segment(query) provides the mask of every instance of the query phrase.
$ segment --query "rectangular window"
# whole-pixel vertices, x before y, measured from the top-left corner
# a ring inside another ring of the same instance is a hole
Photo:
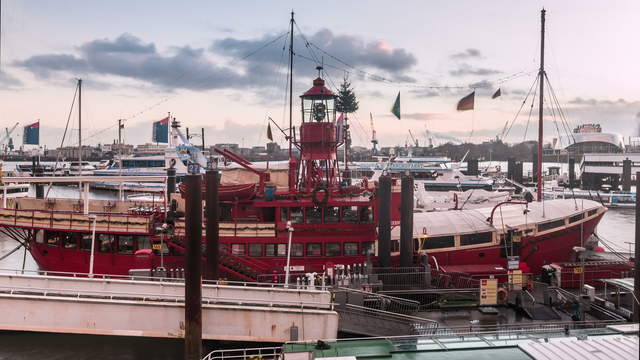
[[[141,237],[137,237],[137,248],[138,250],[143,249],[151,249],[151,242],[149,237],[143,236],[139,236]]]
[[[278,252],[276,253],[278,257],[286,257],[287,255],[287,244],[277,244],[276,251]]]
[[[454,236],[441,236],[439,237],[430,237],[426,239],[423,244],[423,250],[435,249],[446,248],[455,246]]]
[[[60,243],[61,239],[60,233],[54,232],[49,232],[48,231],[47,236],[48,234],[47,243],[49,246],[58,247]]]
[[[334,207],[326,207],[324,211],[325,217],[325,223],[331,224],[340,222],[340,208],[336,206],[332,206]]]
[[[265,251],[265,256],[270,257],[275,257],[276,255],[276,245],[278,244],[266,244]]]
[[[120,254],[133,254],[133,237],[131,236],[120,235],[118,238],[118,250]]]
[[[263,244],[251,243],[249,245],[249,256],[254,257],[262,257],[263,255]]]
[[[569,218],[569,223],[571,223],[579,221],[583,219],[584,219],[584,213],[580,213],[580,214],[575,215]]]
[[[460,245],[464,246],[469,245],[474,245],[488,243],[492,241],[492,232],[486,232],[484,233],[480,233],[468,234],[460,235]]]
[[[114,247],[115,237],[114,235],[110,234],[96,234],[97,237],[98,251],[104,253],[108,253],[112,252],[112,248]]]
[[[589,214],[586,216],[592,216],[596,214],[598,210],[596,209],[591,209],[593,210],[589,210],[587,214]]]
[[[290,209],[290,219],[293,225],[294,224],[300,224],[304,222],[303,209],[300,207],[293,207],[291,208]]]
[[[322,223],[322,208],[318,207],[306,207],[306,223],[309,224],[318,224]]]
[[[283,207],[281,208],[280,209],[280,219],[282,222],[286,222],[288,219],[289,208]]]
[[[400,250],[400,241],[398,240],[391,240],[391,252],[399,252]]]
[[[361,245],[362,246],[361,251],[361,255],[365,256],[370,254],[373,255],[375,250],[374,247],[374,242],[362,242]]]
[[[358,254],[358,244],[354,242],[346,242],[348,243],[344,243],[344,256],[357,256]]]
[[[359,207],[359,223],[364,224],[369,224],[373,223],[373,213],[370,206],[363,206]]]
[[[546,223],[538,224],[538,232],[540,232],[560,227],[565,225],[564,219],[560,219],[560,220],[551,221]]]
[[[76,238],[74,233],[63,233],[62,236],[63,243],[63,247],[66,249],[77,249],[77,238]]]
[[[358,210],[357,206],[343,206],[342,209],[343,221],[344,223],[353,224],[357,224],[358,222]]]
[[[232,255],[237,256],[244,256],[245,254],[245,244],[241,244],[237,243],[231,245],[231,251]]]
[[[322,245],[319,243],[308,243],[307,246],[307,256],[310,257],[315,257],[322,256]]]
[[[300,243],[293,243],[292,245],[291,256],[296,257],[303,257],[304,255],[304,244]]]
[[[329,242],[331,243],[326,243],[325,248],[325,256],[329,257],[332,256],[340,256],[341,254],[341,247],[340,243],[334,242]]]
[[[81,249],[85,251],[91,251],[92,237],[92,235],[90,234],[82,234],[81,237]]]

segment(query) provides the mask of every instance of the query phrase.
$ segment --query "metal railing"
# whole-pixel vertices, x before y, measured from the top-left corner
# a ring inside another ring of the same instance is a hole
[[[233,349],[223,350],[215,350],[206,355],[202,360],[242,360],[250,358],[254,358],[262,360],[276,360],[281,358],[282,352],[282,347],[266,347],[262,348]]]
[[[343,331],[362,334],[366,334],[374,336],[387,335],[401,333],[416,334],[431,334],[438,328],[439,324],[437,321],[408,315],[401,314],[350,304],[346,304],[335,307],[340,316],[339,328]]]
[[[362,300],[362,306],[377,310],[381,310],[401,314],[412,314],[418,312],[420,309],[420,303],[417,301],[396,297],[378,293],[374,293],[355,289],[338,287],[338,288],[331,290],[334,295],[341,293],[345,294],[345,300],[349,304],[350,296],[357,295],[355,296]]]

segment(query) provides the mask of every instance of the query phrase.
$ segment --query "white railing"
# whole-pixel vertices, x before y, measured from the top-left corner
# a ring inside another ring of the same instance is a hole
[[[206,355],[202,360],[242,360],[250,358],[254,358],[264,360],[273,360],[280,359],[282,351],[282,347],[266,347],[262,348],[233,349],[225,350],[215,350]]]

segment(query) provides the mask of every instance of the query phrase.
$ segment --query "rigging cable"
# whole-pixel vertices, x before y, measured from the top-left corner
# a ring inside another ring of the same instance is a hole
[[[506,131],[503,131],[503,132],[500,136],[501,139],[504,139],[508,135],[511,130],[511,129],[518,117],[527,100],[531,93],[531,92],[537,83],[539,77],[536,77],[522,103],[516,114],[512,120],[511,121],[509,126],[507,127],[508,123],[509,125],[509,120],[505,126]]]

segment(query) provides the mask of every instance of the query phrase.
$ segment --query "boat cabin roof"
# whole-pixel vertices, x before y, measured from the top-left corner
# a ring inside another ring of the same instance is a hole
[[[587,211],[603,207],[599,202],[589,200],[555,199],[542,202],[532,202],[527,205],[521,204],[508,204],[500,207],[494,212],[493,226],[489,223],[488,219],[491,215],[493,207],[488,207],[465,210],[455,210],[414,213],[414,235],[438,236],[485,232],[492,232],[498,229],[519,227],[524,225],[548,222],[563,219]],[[396,226],[392,231],[392,239],[400,239],[400,227]],[[529,212],[524,216],[524,208],[528,208]]]

